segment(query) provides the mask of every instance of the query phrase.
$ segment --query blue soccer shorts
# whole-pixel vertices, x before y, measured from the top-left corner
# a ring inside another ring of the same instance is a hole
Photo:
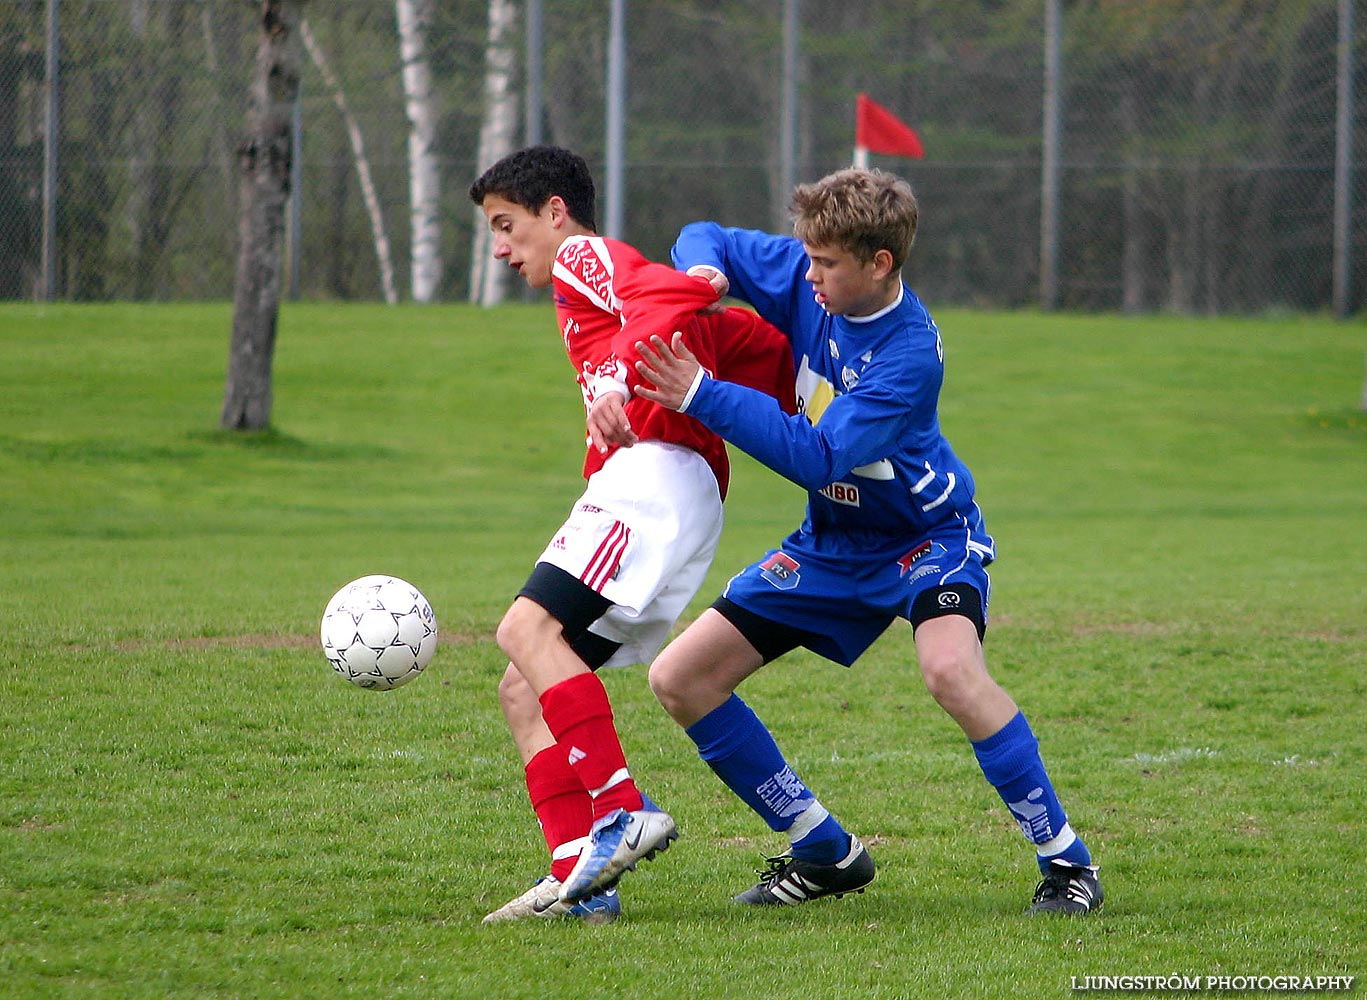
[[[714,606],[743,633],[767,661],[799,645],[846,666],[850,665],[898,618],[906,619],[915,627],[929,619],[956,613],[972,619],[981,637],[986,630],[990,583],[985,567],[995,555],[991,538],[961,522],[909,546],[860,546],[847,536],[817,536],[803,529],[793,533],[777,548],[733,577]]]

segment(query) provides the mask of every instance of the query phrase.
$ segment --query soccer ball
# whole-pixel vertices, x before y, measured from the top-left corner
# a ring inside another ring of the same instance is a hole
[[[437,642],[437,623],[430,604],[417,588],[396,576],[370,575],[355,580],[341,588],[328,603],[321,622],[321,641],[324,653],[338,674],[359,687],[375,690],[388,690],[404,685],[416,677],[431,661]]]

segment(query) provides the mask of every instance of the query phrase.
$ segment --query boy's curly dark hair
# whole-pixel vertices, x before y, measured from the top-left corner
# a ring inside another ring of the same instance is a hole
[[[551,197],[557,195],[563,199],[572,218],[587,229],[595,231],[595,189],[591,174],[583,158],[568,150],[551,145],[541,145],[522,149],[502,158],[484,172],[470,187],[469,194],[473,203],[481,205],[486,195],[496,195],[538,214]]]

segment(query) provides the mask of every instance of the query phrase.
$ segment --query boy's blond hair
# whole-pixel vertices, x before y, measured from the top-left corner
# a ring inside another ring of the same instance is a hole
[[[917,201],[908,183],[896,176],[877,169],[848,168],[833,173],[814,183],[796,186],[792,200],[795,236],[809,246],[836,246],[849,250],[862,264],[870,261],[878,250],[885,249],[893,256],[894,271],[900,271],[908,256],[915,238],[919,213]]]

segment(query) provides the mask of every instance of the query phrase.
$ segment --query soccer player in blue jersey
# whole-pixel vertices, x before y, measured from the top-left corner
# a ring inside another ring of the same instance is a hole
[[[919,208],[907,182],[879,170],[846,169],[794,191],[794,237],[695,223],[683,228],[672,251],[676,266],[747,302],[792,340],[800,413],[790,417],[764,394],[713,377],[696,362],[682,334],[639,343],[640,396],[688,414],[809,492],[806,519],[780,546],[732,578],[719,599],[654,660],[649,677],[653,691],[719,777],[775,830],[787,832],[792,848],[736,901],[749,904],[790,904],[863,890],[876,872],[866,847],[830,814],[786,762],[770,733],[734,690],[759,667],[799,645],[848,667],[898,618],[909,620],[922,676],[933,697],[962,728],[984,773],[1034,845],[1042,875],[1030,912],[1084,914],[1100,908],[1104,896],[1087,846],[1072,829],[1041,758],[1036,737],[1013,699],[988,673],[981,642],[987,625],[990,564],[996,549],[975,499],[974,480],[941,432],[936,409],[945,366],[939,331],[925,307],[899,275],[915,237]]]

